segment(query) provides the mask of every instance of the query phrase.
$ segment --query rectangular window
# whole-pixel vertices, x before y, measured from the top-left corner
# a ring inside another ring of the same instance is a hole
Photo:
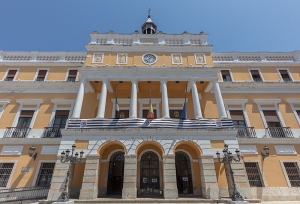
[[[245,119],[244,118],[243,111],[241,110],[230,110],[230,115],[233,122],[233,124],[236,128],[243,127],[241,128],[246,127]]]
[[[143,110],[143,118],[146,118],[147,120],[148,116],[147,118],[149,110]],[[154,118],[156,118],[156,110],[153,110],[154,114]]]
[[[46,73],[47,75],[47,70],[39,70],[38,75],[36,79],[36,81],[45,81]]]
[[[260,170],[259,166],[257,162],[244,162],[249,182],[251,188],[252,187],[263,187],[261,176]]]
[[[57,110],[56,113],[53,125],[53,128],[58,129],[65,128],[66,123],[69,115],[69,110]]]
[[[0,187],[4,187],[4,188],[6,187],[11,174],[12,170],[14,166],[14,163],[0,163]]]
[[[5,79],[5,81],[13,81],[17,72],[17,70],[9,70],[7,75]]]
[[[265,118],[265,119],[267,123],[268,127],[281,127],[281,125],[279,119],[275,110],[265,110],[263,111]]]
[[[221,70],[221,73],[223,81],[232,81],[231,77],[230,72],[229,70]]]
[[[125,118],[129,118],[129,110],[120,110],[120,117],[121,119]]]
[[[76,81],[77,74],[78,70],[69,70],[67,81]]]
[[[262,82],[262,79],[260,75],[258,70],[250,70],[253,80],[253,81],[258,82]]]
[[[286,172],[291,185],[291,187],[300,187],[300,174],[298,166],[296,162],[284,162],[283,165],[284,163],[285,170]]]
[[[19,128],[28,128],[30,125],[32,118],[34,114],[34,110],[25,110],[21,111],[21,112],[17,126]]]
[[[171,118],[179,119],[182,113],[182,110],[171,110],[169,111],[170,117]]]
[[[41,164],[38,176],[36,182],[36,186],[50,186],[51,184],[52,177],[55,165],[55,163],[41,163]]]
[[[292,80],[289,75],[287,70],[279,70],[281,76],[284,82],[292,82]]]

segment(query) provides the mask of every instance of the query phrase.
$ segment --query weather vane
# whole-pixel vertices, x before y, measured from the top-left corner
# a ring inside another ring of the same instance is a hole
[[[148,11],[148,16],[150,19],[150,14],[151,8],[149,6]]]

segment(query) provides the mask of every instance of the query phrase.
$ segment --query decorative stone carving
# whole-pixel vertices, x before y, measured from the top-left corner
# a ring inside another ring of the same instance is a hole
[[[181,54],[172,54],[172,64],[182,64],[182,61]]]
[[[116,64],[127,64],[127,54],[125,53],[119,53],[121,54],[117,54],[117,60]]]
[[[104,55],[103,53],[96,53],[93,55],[93,59],[92,63],[103,63],[103,59]]]
[[[196,52],[195,57],[196,64],[206,64],[205,55],[203,54],[197,54]]]

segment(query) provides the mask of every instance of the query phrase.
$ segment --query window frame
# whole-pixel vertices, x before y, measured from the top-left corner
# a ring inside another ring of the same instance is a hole
[[[259,74],[263,83],[264,82],[266,81],[264,79],[261,71],[260,68],[249,68],[248,71],[250,75],[252,82],[255,82],[252,75],[251,70],[256,71],[258,71]]]
[[[69,81],[67,80],[69,76],[69,71],[76,70],[77,70],[76,79],[75,77],[75,82],[78,81],[79,73],[79,72],[78,68],[68,68],[67,72],[66,73],[65,80],[63,81]]]
[[[263,171],[262,164],[261,165],[261,160],[249,159],[250,160],[245,159],[244,162],[248,163],[252,163],[254,162],[258,164],[259,171],[262,184],[262,187],[268,187]],[[244,164],[244,166],[246,172],[246,168]],[[254,188],[256,187],[252,187],[251,186],[249,187]],[[247,175],[247,179],[248,179],[248,175]],[[247,171],[246,173],[247,174]],[[250,183],[249,184],[250,186]]]
[[[54,103],[54,106],[52,110],[52,115],[51,113],[50,119],[48,125],[48,127],[53,127],[53,125],[57,109],[58,110],[69,110],[69,114],[68,118],[70,118],[72,116],[75,103],[75,100],[57,99],[51,99],[51,102]],[[57,107],[61,104],[62,105],[70,105],[70,107]]]
[[[10,101],[11,100],[6,99],[0,100],[0,119],[2,115],[8,103],[9,105]]]
[[[41,99],[25,100],[17,99],[16,102],[20,104],[20,105],[16,114],[14,120],[12,124],[12,127],[17,127],[17,126],[20,116],[22,110],[33,110],[34,112],[31,122],[29,126],[29,128],[32,128],[35,122],[40,106],[43,102],[43,100]],[[34,105],[37,107],[24,108],[23,106],[26,105]]]
[[[293,105],[300,105],[300,99],[294,98],[290,99],[285,100],[290,104],[290,105],[293,112],[299,125],[300,125],[300,117],[297,112],[298,111],[300,111],[300,107],[296,107]]]
[[[18,160],[0,160],[0,163],[14,163],[14,165],[11,172],[10,176],[7,182],[6,187],[0,187],[0,189],[9,188],[11,185],[10,186],[11,182],[11,181],[15,172],[17,166]]]
[[[235,82],[233,76],[231,69],[220,69],[219,76],[220,74],[220,80],[221,78],[220,82],[224,82],[222,75],[222,72],[220,71],[229,71],[230,76],[231,78],[231,82]],[[227,82],[229,81],[224,81]]]
[[[288,185],[288,187],[292,187],[287,173],[285,168],[284,165],[285,161],[287,163],[296,163],[298,165],[298,169],[300,172],[300,162],[297,160],[280,160],[280,162],[285,178]]]
[[[48,68],[38,68],[35,74],[33,81],[37,81],[36,80],[38,76],[39,71],[42,70],[46,70],[47,71],[45,77],[44,81],[47,81],[47,79],[49,72],[50,69]]]
[[[283,70],[287,71],[288,74],[292,82],[294,82],[294,80],[291,73],[290,74],[290,70],[287,68],[277,68],[277,71],[279,75],[280,79],[281,82],[285,82],[282,77],[280,71],[281,70]]]
[[[34,177],[32,184],[32,186],[37,186],[34,184],[36,184],[38,177],[42,162],[43,163],[55,163],[55,166],[57,161],[55,160],[40,160],[38,164],[35,172]],[[53,174],[54,174],[55,169],[54,167]]]
[[[245,118],[246,127],[252,127],[247,113],[245,105],[248,101],[248,99],[224,99],[223,101],[224,103],[226,112],[228,117],[231,118],[230,111],[231,110],[242,110],[243,112],[244,120]],[[229,107],[229,105],[238,105],[242,107]]]
[[[5,71],[7,72],[5,73],[3,78],[2,81],[6,81],[5,80],[8,74],[9,70],[17,70],[17,71],[15,75],[13,80],[11,81],[17,81],[16,78],[19,72],[20,68],[9,68]]]
[[[120,104],[124,105],[128,105],[128,107],[119,107],[119,110],[130,110],[130,99],[126,98],[118,98],[118,102],[119,106]],[[116,99],[114,98],[111,99],[111,100],[113,104],[112,113],[111,119],[112,118],[116,117],[115,116],[115,103]]]

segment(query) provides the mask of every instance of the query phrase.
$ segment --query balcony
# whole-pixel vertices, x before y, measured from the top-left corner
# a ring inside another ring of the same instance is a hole
[[[254,127],[238,127],[237,130],[238,130],[237,133],[237,137],[244,138],[255,138],[257,137],[256,134]]]
[[[44,130],[42,137],[45,138],[60,138],[62,137],[61,133],[60,128],[54,127],[45,127]]]
[[[24,127],[7,127],[5,132],[4,135],[5,138],[26,138],[31,129],[32,128]]]
[[[291,127],[270,127],[266,128],[266,133],[267,137],[278,138],[292,138],[294,137],[292,132],[290,128]]]

